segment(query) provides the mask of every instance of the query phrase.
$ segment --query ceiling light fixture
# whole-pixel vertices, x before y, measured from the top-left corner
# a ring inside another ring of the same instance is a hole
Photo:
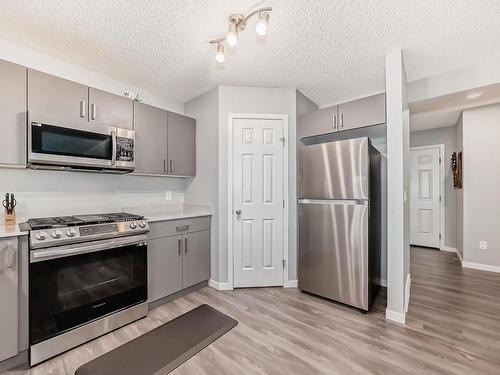
[[[256,25],[256,33],[260,36],[266,36],[268,29],[268,23],[272,9],[271,7],[262,8],[256,9],[246,16],[242,14],[234,14],[229,17],[229,32],[224,36],[216,39],[210,40],[210,44],[217,44],[216,57],[216,61],[221,64],[225,63],[224,47],[223,43],[226,42],[231,47],[235,47],[238,41],[238,34],[246,28],[248,21],[258,15],[258,21]]]
[[[218,43],[217,46],[217,50],[215,58],[217,63],[222,64],[226,63],[225,62],[225,60],[224,47],[222,43]]]

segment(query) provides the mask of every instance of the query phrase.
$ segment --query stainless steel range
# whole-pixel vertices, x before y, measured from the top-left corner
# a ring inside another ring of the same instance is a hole
[[[33,365],[147,315],[147,239],[146,234],[149,230],[148,222],[142,216],[125,213],[103,214],[37,218],[31,219],[25,224],[29,230],[29,320],[30,364]]]

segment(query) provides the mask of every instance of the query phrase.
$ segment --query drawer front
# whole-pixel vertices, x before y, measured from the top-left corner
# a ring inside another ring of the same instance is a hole
[[[187,233],[200,231],[204,230],[208,230],[210,227],[210,216],[201,217],[185,219],[181,219],[166,221],[156,222],[150,223],[150,231],[147,238],[152,239],[177,235],[181,235]]]

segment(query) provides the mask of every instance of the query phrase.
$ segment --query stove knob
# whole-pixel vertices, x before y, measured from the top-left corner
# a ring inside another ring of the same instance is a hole
[[[41,241],[46,239],[47,237],[47,236],[46,232],[45,232],[41,231],[43,232],[38,232],[35,237],[36,239]]]
[[[70,237],[74,237],[76,234],[76,230],[74,229],[68,229],[66,233],[67,236]]]
[[[62,232],[58,230],[55,231],[51,233],[51,237],[55,239],[58,239],[62,237]]]
[[[140,221],[139,223],[139,227],[141,228],[145,228],[146,226],[146,222],[144,221]]]
[[[136,229],[137,227],[137,226],[136,222],[131,222],[129,226],[131,229]]]

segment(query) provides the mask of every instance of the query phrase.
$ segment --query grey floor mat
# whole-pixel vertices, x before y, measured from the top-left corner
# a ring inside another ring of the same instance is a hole
[[[146,333],[83,365],[76,370],[76,375],[162,375],[168,373],[236,326],[238,322],[208,305],[204,304]]]

